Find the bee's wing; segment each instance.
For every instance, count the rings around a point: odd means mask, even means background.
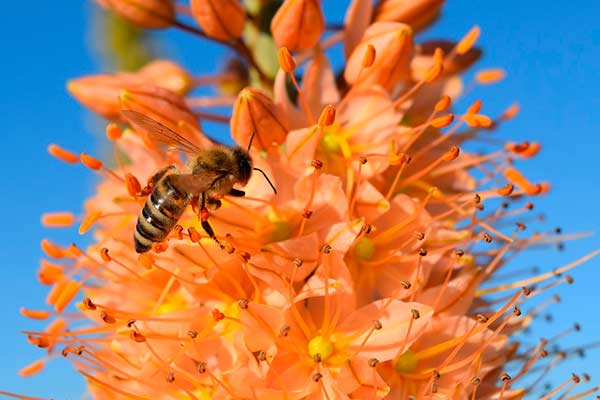
[[[158,145],[164,145],[170,147],[174,147],[188,153],[197,153],[203,150],[200,147],[193,143],[176,132],[155,120],[139,112],[131,110],[121,110],[122,114],[131,125],[137,130],[141,130],[147,133],[150,140]]]
[[[173,176],[174,184],[183,191],[194,194],[197,194],[205,192],[211,188],[218,180],[224,177],[226,173],[219,171],[212,171],[210,172],[204,172],[196,174],[180,174]]]

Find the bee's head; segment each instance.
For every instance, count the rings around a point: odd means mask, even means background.
[[[248,152],[244,149],[240,147],[235,147],[233,151],[234,157],[237,163],[239,183],[245,185],[249,180],[251,176],[253,168],[252,160]]]

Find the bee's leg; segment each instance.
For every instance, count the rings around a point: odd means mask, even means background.
[[[245,196],[245,192],[244,191],[233,188],[232,188],[229,193],[229,195],[236,197],[243,197]]]
[[[201,225],[204,230],[209,236],[212,239],[222,248],[225,248],[219,241],[216,236],[212,227],[208,221],[209,216],[209,212],[206,206],[206,197],[207,197],[205,193],[201,193],[199,196],[200,204],[200,213],[199,218],[200,216]]]
[[[141,196],[146,196],[151,193],[153,189],[160,180],[166,175],[172,173],[179,173],[177,166],[173,164],[162,168],[149,178],[146,186],[141,190]]]
[[[220,208],[222,204],[221,200],[220,199],[216,199],[209,196],[207,196],[206,202],[209,207],[213,210],[216,210]]]

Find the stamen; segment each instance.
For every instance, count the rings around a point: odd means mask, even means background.
[[[84,152],[83,151],[80,155],[80,159],[82,163],[82,164],[91,169],[96,171],[100,170],[103,166],[103,162],[89,155]]]
[[[55,212],[53,213],[44,213],[41,218],[41,222],[43,226],[48,227],[69,227],[73,225],[75,221],[75,216],[70,212]]]
[[[86,215],[82,221],[78,230],[78,233],[81,235],[85,234],[103,214],[99,211],[93,211]]]
[[[60,160],[71,164],[75,164],[79,162],[79,158],[76,154],[69,151],[55,144],[50,144],[47,149],[49,154]]]
[[[478,71],[475,75],[475,79],[477,83],[485,85],[495,83],[505,78],[506,73],[503,69],[495,68],[491,69],[487,69]]]
[[[479,26],[474,26],[458,43],[455,47],[454,52],[459,55],[462,55],[468,52],[474,45],[478,38],[480,34],[480,30]]]

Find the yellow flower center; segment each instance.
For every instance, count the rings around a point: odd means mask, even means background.
[[[282,241],[290,238],[291,234],[289,226],[285,221],[281,220],[277,220],[272,223],[272,230],[270,236],[270,241],[275,242]]]
[[[326,131],[323,136],[321,140],[321,147],[325,153],[329,153],[338,154],[340,153],[341,149],[340,137],[334,132],[330,131]]]
[[[362,237],[356,244],[354,248],[354,254],[358,259],[363,260],[371,260],[375,254],[376,248],[374,241],[371,239],[366,237]]]
[[[308,352],[310,357],[314,359],[318,357],[321,361],[325,361],[333,354],[334,350],[334,343],[320,335],[314,337],[309,341],[308,346]]]
[[[410,350],[408,350],[399,356],[395,362],[394,366],[396,371],[402,373],[411,373],[415,371],[417,367],[418,361],[414,352]]]

